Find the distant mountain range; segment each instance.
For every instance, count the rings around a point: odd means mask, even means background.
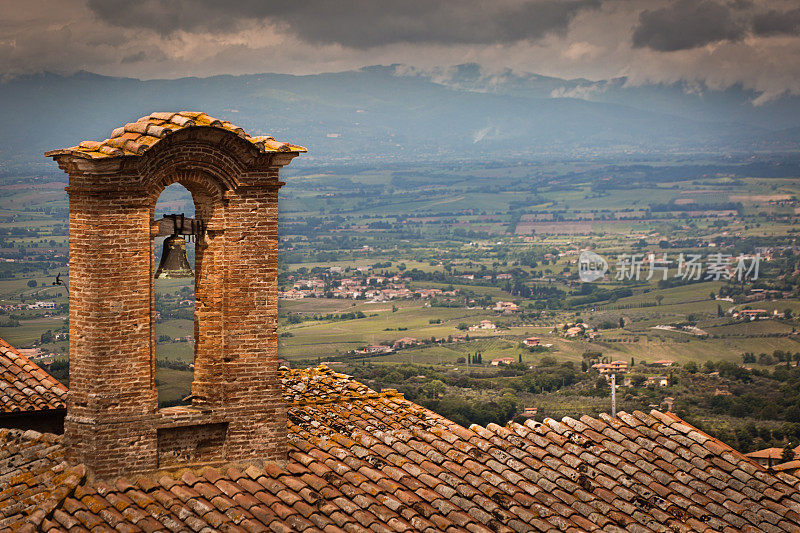
[[[47,172],[55,167],[41,155],[48,149],[73,145],[85,139],[100,140],[107,138],[113,128],[156,110],[202,110],[213,116],[228,119],[255,134],[269,134],[310,148],[307,164],[322,164],[349,161],[518,158],[522,157],[624,154],[647,152],[718,152],[760,150],[796,150],[800,139],[800,97],[788,96],[758,106],[751,104],[759,95],[735,86],[721,92],[685,84],[629,86],[625,79],[593,81],[583,79],[567,80],[531,74],[486,74],[475,65],[462,65],[444,72],[420,74],[400,66],[373,66],[354,71],[303,76],[268,74],[154,80],[108,77],[84,72],[65,77],[50,73],[16,78],[0,83],[0,173]]]

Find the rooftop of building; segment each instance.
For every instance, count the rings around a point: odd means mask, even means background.
[[[182,129],[193,127],[210,127],[226,130],[250,142],[261,152],[307,152],[306,148],[288,143],[276,141],[272,136],[251,136],[241,128],[226,120],[220,120],[201,112],[179,111],[181,112],[155,112],[140,118],[135,122],[126,124],[113,130],[110,137],[102,141],[83,141],[77,146],[45,152],[46,156],[70,155],[88,159],[100,159],[112,157],[142,155],[164,138]]]
[[[795,471],[800,470],[800,460],[792,460],[772,466],[775,471]]]
[[[66,407],[65,400],[68,389],[62,384],[2,339],[0,339],[0,413],[16,413],[62,409]]]
[[[376,392],[351,378],[322,366],[309,370],[280,369],[284,398],[288,406],[289,452],[288,463],[245,467],[229,465],[151,474],[105,482],[88,480],[85,467],[65,463],[61,436],[0,429],[0,528],[51,531],[154,530],[305,531],[462,531],[483,532],[542,531],[796,531],[800,520],[800,478],[767,469],[669,413],[621,413],[614,419],[606,415],[520,424],[463,427],[405,399],[395,391]]]
[[[775,447],[771,447],[747,453],[746,456],[755,459],[780,459],[784,452],[784,448]],[[795,453],[800,453],[800,446],[793,448]]]

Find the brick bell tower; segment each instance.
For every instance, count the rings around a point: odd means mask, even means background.
[[[286,417],[277,370],[277,278],[279,169],[307,149],[265,137],[252,137],[232,124],[197,112],[155,113],[114,130],[110,139],[101,142],[85,141],[75,147],[47,152],[69,176],[69,256],[70,387],[64,437],[69,460],[85,463],[95,476],[103,478],[164,468],[228,462],[254,462],[286,459]],[[177,182],[192,192],[197,218],[181,222],[179,231],[196,237],[195,292],[195,364],[191,406],[158,409],[154,356],[154,237],[163,233],[163,225],[154,220],[155,203],[166,186]]]

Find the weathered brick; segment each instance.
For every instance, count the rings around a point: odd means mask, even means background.
[[[168,466],[216,461],[243,462],[286,459],[286,414],[277,373],[277,340],[278,200],[278,170],[296,156],[297,152],[261,153],[256,146],[229,131],[209,126],[183,129],[159,141],[143,155],[88,159],[64,152],[52,156],[69,175],[70,325],[70,388],[64,434],[70,460],[84,462],[96,476],[108,478]],[[207,232],[196,245],[195,332],[195,368],[192,386],[193,406],[158,410],[154,357],[154,208],[163,188],[179,182],[193,194],[197,217],[207,223]]]

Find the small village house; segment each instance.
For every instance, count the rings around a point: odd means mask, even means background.
[[[618,360],[610,363],[597,363],[591,366],[598,370],[601,374],[624,373],[628,371],[628,363],[622,360]]]
[[[523,341],[524,345],[530,347],[539,346],[541,343],[541,338],[539,337],[528,337]]]
[[[644,384],[649,387],[664,387],[668,386],[669,382],[668,378],[665,376],[651,376],[647,377]]]
[[[653,362],[652,364],[653,366],[668,367],[672,366],[676,363],[674,362],[675,361],[663,359],[665,360],[658,360]]]

